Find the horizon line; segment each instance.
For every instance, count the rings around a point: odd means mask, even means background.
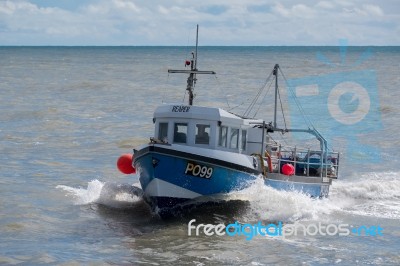
[[[4,45],[0,44],[0,47],[72,47],[128,47],[190,47],[195,45],[51,45],[53,44],[45,45]],[[341,47],[344,45],[199,45],[199,47]],[[346,45],[346,47],[400,47],[400,44],[396,45],[374,45],[370,44],[368,45]]]

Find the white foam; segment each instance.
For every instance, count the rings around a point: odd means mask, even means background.
[[[326,215],[339,208],[330,205],[329,199],[313,199],[305,194],[293,191],[280,191],[264,185],[264,181],[259,177],[253,185],[248,188],[241,191],[237,191],[230,194],[231,199],[249,200],[251,210],[246,213],[244,219],[249,221],[262,220],[291,222],[301,220],[313,220]]]
[[[63,185],[59,185],[55,188],[62,189],[67,192],[67,195],[72,197],[74,200],[74,204],[79,205],[83,205],[88,204],[94,202],[99,199],[104,183],[98,180],[93,180],[89,182],[88,181],[88,186],[85,190],[85,188],[76,188]]]
[[[356,199],[378,200],[381,199],[391,199],[400,198],[400,174],[398,173],[388,172],[390,173],[375,173],[365,174],[360,177],[354,180],[346,180],[344,181],[338,180],[333,183],[331,190],[331,195],[334,197],[344,197]]]
[[[323,199],[312,199],[308,195],[292,191],[279,191],[264,185],[262,178],[257,179],[250,187],[241,191],[235,191],[228,196],[232,199],[246,200],[250,202],[250,209],[241,219],[252,221],[261,220],[292,222],[301,220],[305,221],[310,220],[326,222],[336,218],[333,214],[340,212],[358,215],[365,215],[393,219],[400,219],[400,204],[398,204],[400,197],[400,177],[399,173],[388,172],[390,173],[372,173],[363,175],[359,178],[354,180],[334,180],[330,190],[330,194],[329,198]]]
[[[59,185],[55,188],[62,189],[67,192],[67,196],[72,197],[75,205],[83,205],[93,203],[99,203],[111,207],[121,208],[131,204],[140,200],[140,198],[132,193],[129,189],[132,185],[124,184],[108,183],[104,183],[96,179],[89,182],[87,188],[77,188],[61,185]]]
[[[385,172],[381,173],[373,173],[365,174],[353,180],[337,181],[332,187],[331,200],[339,200],[343,202],[350,202],[353,204],[343,209],[344,212],[348,212],[352,214],[366,216],[370,216],[391,219],[400,219],[400,206],[399,202],[400,196],[400,173],[392,172]]]
[[[372,216],[393,219],[400,219],[400,174],[392,171],[387,173],[375,173],[365,174],[357,178],[346,180],[334,180],[330,190],[330,196],[326,199],[312,199],[308,195],[292,191],[279,191],[264,185],[264,180],[260,177],[249,187],[243,190],[233,192],[228,194],[228,200],[244,200],[249,202],[250,207],[240,218],[242,222],[259,220],[288,222],[301,221],[311,221],[332,222],[338,212],[355,215]],[[68,196],[73,198],[74,204],[81,205],[92,203],[98,203],[113,207],[125,207],[142,199],[129,191],[129,184],[104,183],[98,180],[91,180],[86,188],[77,188],[61,185],[56,188],[65,190]],[[218,197],[209,199],[218,201]],[[226,196],[221,199],[227,200]]]

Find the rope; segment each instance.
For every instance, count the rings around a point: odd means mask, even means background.
[[[311,129],[315,130],[318,132],[312,122],[308,117],[305,112],[303,108],[291,87],[287,86],[288,90],[291,94],[302,116],[304,120],[307,124],[310,130]],[[287,85],[288,83],[288,82],[284,74],[280,68],[279,67],[280,72],[282,75],[286,83]],[[328,143],[326,148],[329,150],[333,150],[332,146],[329,144]]]
[[[273,71],[271,71],[271,72],[265,81],[262,87],[261,87],[256,95],[246,110],[243,115],[244,117],[249,116],[251,112],[258,100],[262,92],[265,88],[270,80],[271,77],[273,73]]]
[[[280,103],[282,115],[283,117],[285,128],[286,130],[287,128],[287,126],[285,116],[283,109],[283,107],[280,93],[279,89],[277,90]]]
[[[264,87],[265,86],[261,87],[255,97],[250,104],[244,113],[243,117],[244,116],[249,116],[249,115],[257,101],[264,88]]]
[[[264,101],[270,90],[272,86],[272,81],[271,81],[267,90],[267,91],[264,96],[261,102],[260,103],[258,108],[253,117],[254,119],[258,113],[258,112],[260,109],[262,105],[262,104]]]
[[[304,120],[307,124],[309,128],[311,128],[315,129],[314,125],[312,124],[311,120],[309,120],[305,113],[305,112],[296,96],[294,92],[291,88],[292,87],[287,86],[288,90],[291,94],[296,104],[298,109],[299,109],[300,113],[302,116]],[[283,72],[280,69],[280,72],[282,75],[286,83],[287,85],[288,83],[288,82]]]
[[[219,80],[217,76],[215,74],[214,77],[216,79],[218,87],[217,85],[218,90],[219,89],[223,91],[222,92],[225,97],[226,103],[228,107],[228,110],[231,110],[230,107],[227,95],[224,90],[222,86],[219,85],[221,85]]]
[[[251,98],[249,96],[248,98],[239,104],[235,106],[228,110],[229,111],[230,111],[240,106],[241,106]]]

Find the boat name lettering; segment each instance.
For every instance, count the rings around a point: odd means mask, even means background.
[[[185,172],[185,174],[190,175],[197,177],[197,176],[208,179],[211,178],[211,177],[213,173],[213,168],[211,167],[204,166],[190,162],[188,162],[187,165]]]
[[[189,112],[190,108],[190,106],[177,105],[172,107],[172,112]]]

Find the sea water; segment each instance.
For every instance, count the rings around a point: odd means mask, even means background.
[[[263,85],[274,65],[278,62],[287,80],[317,76],[328,77],[334,73],[354,73],[370,69],[377,98],[369,99],[379,104],[375,121],[363,121],[372,129],[341,134],[341,128],[329,128],[329,122],[324,129],[340,135],[331,145],[341,152],[339,179],[334,181],[327,199],[316,200],[297,192],[276,191],[257,182],[245,190],[231,193],[224,198],[213,199],[213,205],[200,202],[174,218],[162,221],[140,198],[119,187],[133,184],[140,186],[137,176],[120,174],[115,165],[120,154],[131,152],[134,147],[147,142],[153,133],[153,111],[160,103],[186,103],[186,76],[182,74],[167,74],[167,68],[183,69],[185,60],[190,60],[192,47],[0,47],[0,229],[0,264],[52,265],[57,264],[72,265],[81,264],[110,265],[265,265],[270,264],[293,265],[312,265],[327,264],[350,265],[363,264],[400,265],[400,186],[399,153],[400,47],[258,47],[199,47],[198,69],[214,70],[218,75],[199,76],[195,90],[195,104],[222,107],[241,115]],[[263,223],[304,224],[346,224],[356,227],[380,226],[383,230],[381,235],[326,235],[275,237],[256,236],[248,241],[243,235],[227,236],[188,235],[188,224],[194,218],[197,224]],[[268,122],[272,120],[272,96],[260,97],[254,112]],[[282,84],[282,103],[286,118],[279,117],[279,123],[292,123],[286,99],[289,95]],[[346,134],[353,134],[360,145],[355,148],[346,144]]]

